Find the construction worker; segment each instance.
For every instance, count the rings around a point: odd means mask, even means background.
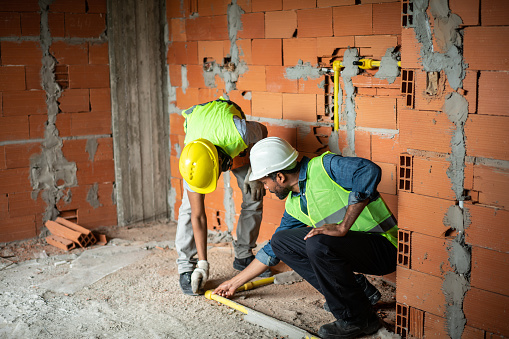
[[[263,186],[260,182],[248,180],[251,172],[248,159],[238,168],[231,168],[234,160],[256,142],[267,136],[267,128],[258,122],[246,121],[244,113],[238,105],[221,97],[220,99],[194,106],[182,112],[185,119],[184,127],[186,134],[184,141],[185,145],[179,158],[179,169],[184,181],[184,189],[182,203],[179,212],[175,244],[178,254],[177,260],[180,286],[184,294],[195,295],[203,288],[208,278],[209,266],[207,259],[207,221],[204,203],[205,194],[213,192],[216,188],[220,174],[231,169],[243,194],[243,200],[236,233],[237,239],[233,243],[235,254],[233,267],[238,270],[243,270],[254,258],[252,251],[256,244],[262,217],[263,196],[266,194]],[[270,275],[270,270],[261,274],[262,276]]]
[[[384,275],[395,271],[397,252],[397,229],[396,220],[378,193],[377,188],[381,178],[381,170],[377,165],[366,159],[355,157],[344,157],[328,152],[312,159],[305,157],[297,163],[298,152],[283,139],[270,137],[260,141],[252,147],[250,156],[252,172],[249,180],[258,180],[280,199],[286,199],[285,210],[280,224],[268,244],[259,251],[250,266],[233,278],[220,285],[214,292],[222,297],[231,297],[239,286],[255,277],[269,266],[276,265],[280,259],[298,273],[325,297],[327,309],[336,317],[337,321],[321,326],[318,335],[323,338],[349,338],[376,332],[380,326],[379,320],[371,305],[380,300],[380,292],[367,281],[363,274]]]

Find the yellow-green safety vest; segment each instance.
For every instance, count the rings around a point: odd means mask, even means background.
[[[185,118],[184,127],[186,134],[184,141],[185,144],[197,139],[203,138],[220,147],[229,155],[234,158],[247,147],[234,123],[233,115],[245,120],[245,117],[240,107],[230,101],[226,100],[222,98],[207,103],[196,105],[182,112],[182,114]]]
[[[307,175],[306,190],[305,194],[307,201],[308,215],[301,210],[300,201],[300,196],[292,197],[291,192],[288,196],[285,204],[286,212],[296,219],[306,224],[316,228],[326,224],[338,224],[344,219],[348,206],[348,200],[350,191],[346,190],[330,178],[323,165],[323,157],[331,152],[327,152],[319,156],[314,158],[309,161],[307,171]],[[373,233],[378,233],[387,238],[393,245],[397,247],[397,237],[398,229],[396,219],[386,205],[381,196],[379,198],[369,203],[363,210],[352,226],[350,230]]]

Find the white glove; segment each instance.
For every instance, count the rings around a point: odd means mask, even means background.
[[[250,181],[249,178],[252,172],[251,167],[249,167],[247,174],[244,181],[244,193],[247,194],[251,193],[251,199],[255,201],[259,201],[262,200],[263,196],[265,196],[265,190],[264,186],[261,182],[256,180],[254,181]]]
[[[194,270],[191,276],[191,285],[193,292],[197,294],[204,286],[207,281],[209,272],[209,263],[205,260],[199,260],[197,264],[197,266]]]

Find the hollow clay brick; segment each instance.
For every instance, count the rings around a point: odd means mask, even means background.
[[[59,37],[65,37],[65,14],[63,13],[57,13],[51,12],[49,13],[48,14],[48,23],[52,38]]]
[[[466,146],[467,156],[475,156],[505,160],[509,160],[509,138],[507,135],[507,131],[509,127],[509,117],[505,116],[470,115],[469,116],[465,124]],[[493,147],[493,145],[498,145],[498,147]]]
[[[35,225],[35,215],[27,215],[27,216],[12,218],[3,219],[0,228],[0,242],[9,242],[17,240],[21,240],[29,238],[33,238],[37,236]]]
[[[203,67],[204,66],[198,65],[187,65],[187,78],[189,87],[196,88],[206,88],[205,84],[203,72],[204,72]]]
[[[265,12],[265,38],[292,38],[297,28],[297,16],[296,11],[289,11]]]
[[[1,65],[20,65],[29,66],[27,65],[37,66],[41,67],[42,52],[41,47],[39,42],[33,41],[23,41],[19,42],[9,41],[0,41],[0,47],[2,52],[1,57]]]
[[[179,18],[174,18],[176,19],[171,19],[170,23],[171,27],[171,41],[187,41],[185,24],[185,19]]]
[[[97,44],[91,43],[89,46],[89,63],[92,64],[109,64],[108,43],[103,43]]]
[[[283,39],[283,56],[284,66],[291,67],[297,65],[300,59],[305,64],[309,62],[313,67],[317,64],[316,43],[316,38],[299,38],[297,39]]]
[[[265,68],[264,66],[249,66],[249,70],[241,75],[237,83],[237,89],[246,91],[249,90],[253,91],[262,92],[266,91],[266,87]]]
[[[449,262],[449,248],[451,245],[451,240],[442,238],[433,237],[416,232],[412,232],[411,245],[411,268],[413,270],[443,278],[446,273],[453,271]]]
[[[369,98],[360,96],[356,98],[357,113],[356,124],[358,126],[385,129],[396,129],[396,99],[392,98],[377,97]]]
[[[77,170],[77,179],[80,184],[88,184],[101,183],[114,182],[115,178],[114,171],[114,163],[113,160],[107,161],[84,162],[80,163]]]
[[[398,218],[398,196],[396,195],[388,194],[384,193],[380,193],[387,206],[396,218],[397,220]]]
[[[283,10],[296,9],[315,8],[316,6],[316,1],[314,0],[283,0]]]
[[[404,47],[401,51],[401,67],[405,69],[414,69],[422,67],[422,64],[420,54],[420,45],[417,40],[414,29],[412,28],[403,28],[401,35],[401,43]]]
[[[354,36],[346,36],[342,37],[317,37],[317,56],[325,56],[334,55],[334,51],[341,48],[345,49],[351,46],[355,46]],[[342,57],[343,53],[340,54]]]
[[[254,65],[271,66],[282,66],[282,39],[252,39],[252,62]]]
[[[372,35],[372,7],[371,3],[366,5],[342,6],[333,8],[333,18],[334,36],[366,35]]]
[[[31,115],[33,116],[29,116],[29,130],[30,128],[29,137],[31,139],[35,139],[35,138],[39,139],[44,138],[44,132],[46,128],[46,123],[48,119],[49,118],[45,115]],[[62,136],[62,134],[59,135]]]
[[[25,68],[22,66],[0,66],[0,91],[25,90]]]
[[[223,91],[216,88],[200,88],[199,91],[199,98],[207,102],[219,99],[223,94]]]
[[[218,16],[200,17],[186,19],[186,33],[188,41],[201,41],[206,40],[211,41],[216,40],[224,40],[228,39],[227,15],[219,15]]]
[[[288,93],[297,93],[298,89],[298,81],[293,79],[288,79],[285,77],[286,73],[286,67],[280,66],[266,66],[266,73],[267,91],[271,92]]]
[[[507,108],[509,105],[509,99],[505,94],[509,89],[509,73],[505,72],[501,72],[481,71],[479,79],[479,95],[478,112],[479,114],[494,115],[501,115],[508,116],[509,114]]]
[[[274,125],[270,125],[270,123],[267,127],[268,132],[268,136],[275,137],[279,137],[285,140],[289,143],[294,147],[296,147],[297,143],[297,128],[295,127],[289,127]]]
[[[28,116],[12,116],[8,117],[0,117],[0,141],[13,140],[21,140],[29,138],[29,125]]]
[[[505,220],[508,220],[509,216],[509,212],[508,211],[486,206],[466,204],[468,211],[470,224],[468,228],[465,232],[466,236],[466,242],[471,245],[482,247],[503,252],[509,252],[509,236],[505,231]],[[495,237],[491,236],[494,234],[498,235]]]
[[[448,153],[452,150],[450,145],[452,134],[456,127],[448,118],[445,114],[441,114],[438,112],[432,112],[403,109],[398,111],[399,126],[400,132],[400,142],[403,149],[407,148],[430,151]]]
[[[252,115],[254,116],[270,118],[277,119],[282,119],[283,98],[281,93],[259,92],[252,92]]]
[[[70,44],[64,41],[56,41],[51,44],[50,48],[50,52],[54,55],[57,60],[59,64],[68,65],[89,64],[89,43],[75,44]]]
[[[246,13],[241,16],[242,26],[242,30],[238,30],[238,37],[241,39],[261,39],[265,37],[265,14],[260,12],[258,13]]]
[[[248,116],[252,115],[251,102],[251,101],[248,95],[247,96],[248,92],[245,92],[237,90],[233,90],[228,93],[230,100],[236,103],[236,104],[240,106],[245,115]]]
[[[298,79],[298,87],[299,93],[304,94],[313,94],[324,95],[324,77],[320,77],[315,79],[308,77],[307,80],[306,80],[302,78]]]
[[[20,13],[8,12],[2,12],[0,15],[0,36],[4,37],[15,36],[21,36]]]
[[[21,13],[21,35],[24,36],[40,36],[40,19],[41,15],[39,13],[35,12],[36,13]]]
[[[509,286],[507,282],[509,278],[509,254],[482,248],[473,245],[472,249],[471,274],[471,286],[479,288],[488,291],[501,294],[507,296],[509,295]],[[492,273],[497,272],[497,274]]]
[[[381,163],[377,163],[377,165],[381,167],[382,171],[382,177],[380,182],[378,186],[378,191],[382,193],[386,193],[396,195],[397,193],[397,168],[395,164],[387,163]]]
[[[223,55],[224,48],[223,41],[198,41],[198,55],[199,65],[201,65],[206,58],[210,58],[216,61],[216,64],[223,65],[224,61],[224,53]]]
[[[70,88],[105,88],[109,87],[109,65],[69,65],[69,84]]]
[[[379,35],[382,34],[401,34],[401,6],[400,2],[391,2],[389,3],[383,3],[373,4],[373,34]]]
[[[399,200],[398,206],[399,210],[398,215],[398,226],[405,230],[413,231],[437,237],[443,237],[445,233],[449,228],[442,223],[445,215],[448,211],[450,206],[454,206],[454,201],[452,201],[424,196],[399,190],[398,192]]]
[[[88,112],[90,109],[90,95],[88,89],[65,89],[59,99],[59,108],[62,112],[67,113]]]
[[[117,225],[117,210],[116,206],[101,206],[95,209],[81,210],[79,212],[79,219],[81,224],[89,228],[93,228],[105,226],[113,226]]]
[[[26,66],[25,69],[25,75],[26,89],[29,90],[42,90],[41,81],[40,67],[36,66]]]
[[[237,46],[239,50],[239,56],[240,60],[245,62],[248,65],[253,65],[251,40],[247,39],[249,40],[238,40],[237,42]],[[226,55],[231,54],[229,48],[225,54]]]
[[[509,59],[506,58],[509,46],[509,27],[505,26],[489,27],[466,27],[464,31],[464,62],[468,63],[470,70],[496,70],[505,71],[509,70]],[[497,60],[497,62],[492,62],[492,60]]]
[[[312,9],[305,9],[297,11],[298,38],[313,37],[332,37],[332,8],[314,8]]]
[[[44,91],[7,91],[3,93],[3,115],[6,116],[22,115],[43,114],[47,114],[46,95]]]
[[[199,90],[196,88],[187,88],[185,92],[180,88],[177,88],[176,93],[177,100],[176,105],[180,109],[184,110],[197,104],[201,102],[199,98]]]
[[[445,159],[437,158],[432,159],[423,157],[414,157],[413,164],[413,192],[423,195],[452,200],[456,200],[456,196],[452,188],[452,183],[446,172],[450,166],[450,162]]]
[[[481,10],[481,24],[484,26],[509,26],[509,8],[507,7],[507,3],[503,0],[483,0]],[[461,7],[466,7],[465,5]]]
[[[275,11],[279,11],[283,9],[282,4],[282,0],[253,0],[251,1],[252,5],[252,12],[264,12]]]
[[[30,158],[35,155],[41,153],[42,147],[41,143],[25,143],[21,144],[13,144],[5,146],[5,159],[7,168],[23,168],[30,167]]]
[[[52,234],[72,241],[77,243],[81,243],[83,239],[83,235],[81,232],[73,230],[67,227],[53,221],[49,220],[45,223],[45,225],[51,233]]]
[[[501,168],[492,167],[480,165],[474,165],[474,190],[479,192],[479,202],[483,204],[501,207],[507,211],[509,208],[509,198],[507,195],[507,190],[509,187],[509,170]]]
[[[447,327],[447,321],[446,319],[427,312],[425,313],[424,326],[424,334],[426,338],[440,338],[449,337],[449,333]],[[484,338],[484,331],[467,325],[464,328],[461,338],[470,339]]]
[[[283,119],[288,120],[299,120],[303,121],[316,122],[316,95],[312,94],[301,94],[283,93]]]
[[[509,296],[498,294],[473,287],[466,293],[463,303],[463,310],[469,325],[477,328],[481,328],[487,331],[504,336],[509,336],[509,328],[507,325],[507,314],[509,311]]]
[[[70,240],[58,236],[52,235],[45,238],[46,242],[51,245],[61,249],[64,250],[68,251],[75,248],[75,243]]]
[[[75,13],[65,13],[65,27],[66,37],[73,38],[99,38],[102,33],[106,30],[106,17],[101,14],[93,14],[89,13],[85,14]]]
[[[355,130],[355,152],[356,156],[365,158],[371,160],[371,136],[370,132],[357,130],[356,132]]]

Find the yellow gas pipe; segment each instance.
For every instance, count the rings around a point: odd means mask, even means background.
[[[254,281],[249,282],[243,285],[236,289],[236,292],[244,291],[252,289],[256,287],[270,284],[274,282],[275,277],[273,276],[271,277],[265,278]]]

